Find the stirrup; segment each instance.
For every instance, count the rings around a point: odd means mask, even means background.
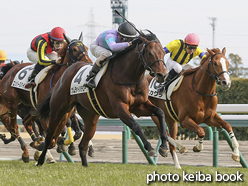
[[[96,85],[94,79],[95,78],[91,78],[90,80],[84,83],[84,86],[90,88],[94,89],[95,87],[96,89]]]

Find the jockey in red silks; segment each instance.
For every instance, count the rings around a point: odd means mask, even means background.
[[[65,32],[63,28],[59,27],[54,27],[51,31],[37,36],[32,40],[30,48],[27,51],[27,56],[30,61],[36,64],[32,73],[28,80],[30,80],[29,81],[25,87],[26,88],[31,88],[31,86],[36,86],[35,82],[34,81],[36,75],[44,68],[52,64],[56,64],[59,60],[58,56],[56,51],[57,51],[61,48],[62,48],[64,41],[64,36]]]

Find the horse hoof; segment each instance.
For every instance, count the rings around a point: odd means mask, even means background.
[[[94,155],[94,150],[92,144],[89,148],[88,152],[88,156],[92,157],[93,159]]]
[[[69,146],[68,149],[68,153],[72,156],[76,155],[76,152],[75,147],[73,147]]]
[[[168,150],[164,149],[160,147],[159,148],[159,154],[163,157],[167,157],[168,155]]]
[[[35,162],[35,166],[42,166],[42,164],[36,163]]]
[[[3,139],[7,138],[6,137],[6,135],[4,134],[0,134],[0,138]]]
[[[36,142],[38,141],[34,141],[30,143],[30,146],[35,149],[37,149],[37,146],[40,145]]]
[[[181,154],[188,152],[188,149],[185,147],[184,147],[180,149],[179,152]],[[193,148],[193,150],[194,150],[194,149]]]
[[[152,150],[148,152],[147,155],[149,157],[157,157],[158,156],[155,150]]]
[[[35,161],[38,161],[38,159],[40,156],[42,152],[37,150],[36,152],[35,150],[34,157]]]
[[[196,145],[195,147],[194,145],[193,150],[195,152],[200,152],[202,150],[198,150]]]
[[[45,143],[43,141],[41,144],[37,146],[37,150],[40,151],[42,151],[44,149]]]
[[[57,152],[60,153],[66,151],[66,145],[64,145],[65,138],[61,137],[59,137],[57,143],[58,148],[57,146]]]
[[[240,162],[240,157],[236,155],[233,155],[232,153],[232,159],[237,162]]]
[[[46,163],[50,164],[55,163],[56,163],[56,160],[55,160],[51,158],[47,158]]]
[[[73,135],[74,141],[75,141],[81,138],[82,134],[82,132],[78,132],[76,133],[75,133],[74,137]]]
[[[22,154],[22,159],[24,163],[29,163],[29,155],[28,157],[23,155]]]
[[[36,141],[37,141],[38,144],[42,144],[40,143],[44,142],[45,138],[43,136],[39,136],[41,137],[38,137]]]

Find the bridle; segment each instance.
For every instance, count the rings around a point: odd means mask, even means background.
[[[144,55],[145,57],[144,53],[145,49],[149,44],[153,42],[157,43],[160,41],[152,40],[150,41],[145,44],[143,44],[142,49],[141,48],[140,52],[138,46],[140,45],[136,45],[136,49],[138,53],[140,60],[141,58],[142,65],[143,65],[145,69],[149,71],[150,75],[154,77],[154,73],[155,74],[151,68],[152,65],[157,62],[162,61],[165,66],[165,63],[163,59],[160,59],[156,60],[149,64],[147,62],[147,57],[145,60]]]
[[[211,65],[212,67],[210,71],[212,73],[207,72],[201,65],[200,69],[202,70],[206,73],[212,78],[214,79],[217,84],[220,84],[221,80],[219,78],[220,75],[224,73],[228,73],[227,71],[223,71],[216,75],[215,73],[214,75],[214,71],[213,62],[212,60],[214,56],[219,54],[223,55],[225,54],[220,53],[217,53],[213,54],[210,58],[210,59],[208,63],[208,69],[209,69]],[[195,70],[195,72],[192,79],[192,88],[199,94],[205,96],[213,96],[217,95],[217,91],[215,94],[208,94],[202,93],[198,91],[194,88],[194,79],[196,72]]]
[[[155,63],[161,61],[162,61],[165,66],[165,62],[161,59],[156,60],[152,62],[152,63],[148,65],[147,60],[147,58],[145,61],[144,55],[144,51],[146,50],[144,50],[150,43],[155,42],[157,43],[159,41],[153,40],[150,41],[145,44],[144,43],[141,50],[139,50],[139,44],[136,45],[136,49],[140,59],[141,59],[142,65],[143,65],[145,69],[150,71],[150,75],[153,76],[154,76],[155,73],[152,71],[151,66]],[[141,83],[144,81],[145,77],[140,81],[135,83],[119,83],[114,81],[111,75],[110,74],[112,82],[118,85],[127,85],[127,86],[140,84]],[[112,71],[113,64],[111,67],[111,73]]]
[[[84,44],[79,40],[75,39],[73,40],[69,43],[67,47],[67,51],[69,56],[70,62],[63,64],[57,64],[61,66],[67,65],[68,66],[69,66],[74,63],[81,60],[81,59],[87,55],[88,55],[87,51]],[[77,46],[79,50],[77,54],[78,55],[73,55],[72,47]],[[81,55],[82,54],[84,55]]]

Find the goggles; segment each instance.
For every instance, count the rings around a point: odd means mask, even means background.
[[[130,38],[126,37],[122,37],[122,41],[125,42],[129,42],[133,40],[135,38],[128,37]]]
[[[61,44],[65,41],[62,40],[58,41],[59,40],[54,40],[54,44]]]
[[[193,50],[191,49],[196,50],[198,46],[194,45],[186,45],[186,48],[190,50]]]

